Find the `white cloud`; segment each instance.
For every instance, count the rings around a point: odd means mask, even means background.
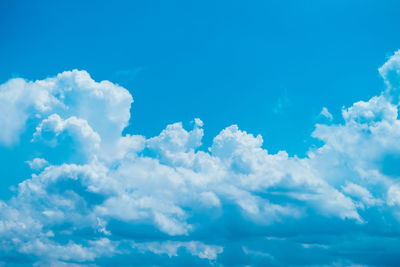
[[[28,164],[32,170],[40,170],[49,164],[45,159],[41,158],[35,158],[31,161],[27,161]]]
[[[133,247],[137,248],[141,251],[151,251],[156,254],[166,254],[170,257],[174,257],[178,256],[178,248],[184,248],[193,255],[210,260],[215,260],[218,254],[222,253],[223,248],[219,246],[206,245],[202,243],[197,241],[185,242],[180,242],[169,241],[161,243],[159,242],[143,243],[133,243]]]
[[[370,191],[369,191],[365,188],[359,185],[352,183],[347,183],[346,185],[342,187],[344,193],[353,197],[360,200],[361,202],[369,207],[370,206],[378,205],[382,203],[382,201],[373,197]]]
[[[321,222],[342,234],[346,233],[344,225],[363,232],[370,227],[397,232],[385,222],[392,220],[398,223],[397,211],[400,201],[396,170],[387,172],[388,160],[400,154],[400,122],[397,117],[397,106],[386,93],[366,101],[359,101],[343,111],[344,124],[317,124],[312,136],[324,141],[320,148],[311,148],[306,158],[290,157],[284,150],[272,155],[262,147],[263,138],[241,130],[235,125],[223,129],[214,139],[208,151],[199,149],[202,143],[203,121],[194,118],[194,127],[187,131],[180,122],[169,125],[159,135],[149,139],[135,135],[122,136],[122,131],[129,121],[132,98],[128,91],[107,81],[95,83],[85,71],[62,72],[54,78],[31,82],[16,78],[0,86],[0,102],[1,124],[0,143],[9,146],[16,143],[21,136],[28,136],[39,158],[25,159],[35,173],[19,184],[16,194],[8,201],[0,203],[0,245],[3,250],[18,255],[35,256],[34,262],[70,263],[94,263],[102,257],[120,257],[133,253],[180,256],[182,250],[200,259],[217,260],[235,242],[232,236],[236,234],[247,243],[239,246],[258,253],[242,253],[256,257],[266,257],[279,261],[279,253],[255,248],[249,240],[271,235],[268,231],[281,231],[290,234],[302,231],[300,224],[316,228],[309,230],[325,234],[327,228]],[[380,70],[392,97],[397,89],[396,76],[399,68],[397,52]],[[303,245],[316,243],[309,240],[298,240],[298,249],[331,249],[322,242],[315,246]],[[265,242],[286,242],[289,238],[261,239]],[[325,107],[320,113],[329,119],[333,117]],[[11,116],[4,116],[4,109],[11,111]],[[377,211],[383,219],[376,218]]]
[[[78,142],[78,147],[75,153],[84,152],[89,158],[96,155],[96,150],[99,149],[101,139],[98,133],[93,130],[86,120],[74,117],[70,117],[64,121],[58,114],[51,114],[48,118],[43,120],[36,128],[32,141],[44,140],[48,144],[53,147],[57,146],[58,141],[58,137],[63,133],[71,137]]]
[[[13,79],[0,86],[0,129],[0,143],[10,145],[18,141],[20,134],[25,130],[27,120],[35,120],[55,113],[63,119],[74,117],[87,121],[91,128],[101,136],[105,146],[112,146],[114,141],[119,138],[123,129],[127,126],[130,116],[130,106],[133,101],[131,96],[127,90],[108,81],[103,81],[98,83],[91,79],[88,73],[84,71],[73,70],[64,72],[59,74],[55,77],[32,82],[21,79]]]
[[[382,77],[383,78],[386,85],[386,93],[395,97],[394,102],[395,100],[396,104],[399,102],[398,95],[399,97],[400,79],[400,50],[395,52],[383,66],[379,68],[379,72]]]
[[[200,128],[203,124],[202,120],[196,119],[195,126],[193,130],[188,132],[182,128],[182,123],[175,123],[167,126],[167,128],[161,132],[159,136],[154,137],[147,140],[147,147],[156,151],[160,154],[163,160],[169,163],[185,165],[190,163],[194,158],[194,150],[201,145],[201,140],[203,136],[203,130],[204,129]]]
[[[396,206],[400,206],[400,186],[396,184],[394,185],[393,185],[389,188],[387,196],[387,201],[388,205],[393,206],[398,205]]]
[[[333,121],[333,117],[332,115],[328,110],[326,107],[323,107],[320,113],[320,115],[321,115],[331,121],[332,119]]]
[[[353,106],[347,109],[343,110],[343,116],[347,123],[369,124],[378,123],[382,121],[394,122],[397,118],[397,106],[392,104],[383,96],[375,96],[367,102],[361,101],[354,103]]]
[[[28,82],[22,79],[19,78],[13,79],[0,86],[0,144],[11,145],[19,140],[19,135],[23,132],[26,121],[29,117],[39,116],[38,114],[47,112],[59,104],[58,100],[51,93],[51,88],[45,85],[41,86],[34,82]]]

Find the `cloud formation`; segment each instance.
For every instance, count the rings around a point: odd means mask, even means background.
[[[181,122],[168,125],[159,135],[152,138],[122,133],[130,118],[130,109],[133,99],[127,90],[108,81],[96,82],[84,71],[67,71],[45,80],[31,81],[13,79],[0,86],[0,145],[13,147],[29,145],[38,157],[24,159],[32,170],[32,174],[19,184],[13,198],[0,201],[0,262],[9,265],[124,265],[277,265],[399,265],[400,203],[400,144],[400,123],[398,119],[400,63],[400,52],[396,52],[379,70],[386,85],[386,90],[368,101],[360,101],[342,111],[343,122],[339,124],[317,124],[312,136],[324,142],[319,148],[310,148],[306,157],[290,157],[284,150],[272,155],[262,147],[264,138],[246,132],[233,125],[222,130],[214,139],[208,151],[199,149],[203,135],[203,122],[196,118],[190,130],[184,129]],[[326,108],[321,113],[328,118],[332,117]]]

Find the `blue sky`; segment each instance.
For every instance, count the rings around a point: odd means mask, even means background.
[[[336,266],[398,266],[400,194],[400,121],[397,116],[400,85],[400,47],[398,1],[154,1],[5,1],[0,3],[0,177],[0,265],[31,265],[94,264],[102,266],[130,264],[145,265],[167,265]]]

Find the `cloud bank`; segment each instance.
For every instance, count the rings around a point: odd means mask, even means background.
[[[310,148],[305,158],[291,157],[284,151],[272,155],[262,147],[263,138],[246,132],[233,125],[222,130],[214,139],[210,149],[200,150],[203,134],[203,121],[195,118],[189,131],[180,122],[169,125],[157,136],[147,139],[142,136],[121,133],[129,122],[132,97],[127,90],[108,81],[95,82],[86,71],[66,71],[54,77],[36,81],[12,79],[0,86],[0,145],[11,148],[26,147],[36,157],[24,159],[33,173],[19,184],[12,198],[0,201],[0,262],[6,265],[76,266],[139,265],[244,265],[277,266],[300,265],[309,266],[376,265],[399,266],[400,229],[400,123],[398,116],[400,77],[400,52],[396,52],[379,70],[386,86],[383,92],[367,101],[360,101],[342,110],[343,123],[317,124],[312,136],[323,142],[319,148]],[[325,108],[321,113],[332,121],[332,116]]]

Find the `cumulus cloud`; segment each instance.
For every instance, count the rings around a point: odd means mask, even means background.
[[[168,264],[173,265],[332,265],[375,265],[399,265],[398,248],[400,242],[392,238],[400,233],[400,195],[399,170],[393,167],[400,163],[400,123],[397,112],[398,102],[394,101],[398,86],[397,82],[400,67],[398,52],[379,70],[388,88],[380,95],[341,110],[344,121],[340,124],[317,124],[312,136],[322,141],[322,146],[310,148],[305,158],[291,157],[284,150],[272,155],[264,148],[262,135],[255,136],[232,125],[221,131],[214,139],[210,149],[201,149],[204,124],[199,118],[194,119],[192,129],[185,129],[180,122],[169,125],[157,136],[148,139],[133,133],[122,135],[123,129],[128,125],[132,98],[127,90],[108,81],[96,82],[84,71],[63,72],[54,77],[32,82],[21,79],[13,79],[0,86],[0,145],[12,147],[30,145],[37,156],[25,159],[33,173],[19,184],[12,199],[0,201],[0,261],[7,265],[25,264],[52,265],[123,265],[129,264],[152,265]],[[325,107],[320,114],[331,120],[332,116]],[[378,251],[372,256],[362,254],[364,250]]]
[[[391,94],[395,96],[394,102],[395,101],[399,102],[398,95],[399,97],[400,77],[400,50],[394,53],[384,65],[379,68],[379,72],[382,77],[383,78],[386,85],[386,88],[385,93]]]
[[[35,158],[31,161],[27,161],[28,164],[32,170],[39,170],[48,165],[48,163],[45,159],[41,158]]]

